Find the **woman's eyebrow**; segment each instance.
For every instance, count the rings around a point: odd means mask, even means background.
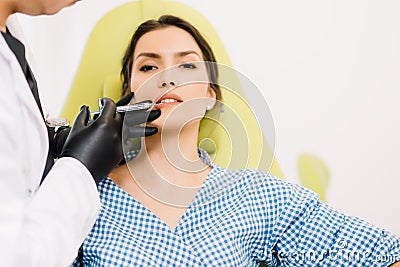
[[[155,53],[149,52],[141,52],[143,53],[139,53],[136,58],[136,61],[139,57],[143,56],[144,57],[157,58],[161,58],[161,56]]]
[[[150,52],[142,52],[137,55],[135,60],[136,60],[140,57],[146,57],[159,59],[162,56],[156,53]],[[195,51],[193,50],[189,50],[187,51],[182,51],[175,53],[175,57],[183,57],[191,54],[195,54],[196,55],[200,58],[202,57]]]
[[[198,56],[200,59],[201,57],[196,51],[192,50],[187,50],[189,51],[184,51],[176,53],[177,56],[179,57],[183,57],[190,54],[194,54]]]

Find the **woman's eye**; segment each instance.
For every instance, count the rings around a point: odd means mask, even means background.
[[[157,69],[157,67],[149,65],[145,65],[141,67],[140,70],[141,71],[145,72]]]
[[[184,63],[179,66],[179,67],[187,69],[196,69],[196,65],[192,63]]]

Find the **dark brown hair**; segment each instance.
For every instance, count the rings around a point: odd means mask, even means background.
[[[196,28],[188,22],[178,17],[170,15],[163,15],[157,20],[149,20],[141,24],[134,33],[131,39],[122,61],[122,67],[121,74],[123,78],[122,95],[124,96],[130,92],[130,84],[134,50],[139,39],[145,34],[151,31],[168,27],[174,26],[184,30],[192,36],[200,48],[203,55],[203,60],[205,61],[210,83],[210,87],[215,91],[217,100],[222,100],[221,90],[218,84],[218,71],[215,57],[209,44]]]

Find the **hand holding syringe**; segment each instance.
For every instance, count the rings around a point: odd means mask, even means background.
[[[150,122],[158,118],[161,114],[161,110],[150,110],[154,105],[153,101],[147,100],[132,104],[129,104],[133,97],[133,93],[131,93],[119,100],[116,104],[116,112],[124,117],[124,138],[131,138],[149,136],[154,134],[158,131],[156,127],[142,125],[143,123]],[[103,102],[100,98],[98,102],[99,106],[99,111],[95,111],[90,113],[93,117],[94,121],[100,113],[103,107]]]

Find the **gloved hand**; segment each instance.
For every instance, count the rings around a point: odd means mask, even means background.
[[[116,108],[112,100],[108,99],[104,99],[104,106],[100,114],[93,121],[89,122],[89,108],[86,106],[82,107],[72,128],[66,128],[58,130],[53,143],[53,154],[57,157],[61,157],[70,156],[78,159],[88,168],[97,183],[107,176],[108,173],[120,162],[123,157],[121,135],[122,123],[124,113],[115,113]],[[128,132],[124,133],[126,137],[131,138],[153,135],[158,131],[156,127],[141,127],[136,125],[146,122],[154,120],[160,116],[161,112],[157,110],[149,112],[145,110],[129,111],[129,119],[125,124]],[[117,102],[116,105],[120,106],[128,104],[133,96],[133,92]],[[115,154],[108,154],[107,150],[114,153],[118,150],[119,155],[114,158]],[[117,123],[119,123],[119,128],[114,128]],[[119,140],[113,140],[114,137]],[[105,105],[108,106],[107,111]]]
[[[137,120],[135,121],[129,115],[129,122],[127,122],[127,127],[128,125],[132,126],[126,128],[127,132],[123,133],[126,138],[133,138],[137,136],[149,136],[158,132],[157,128],[153,127],[147,127],[144,129],[136,125],[141,123],[147,120],[148,122],[152,121],[156,119],[160,116],[161,112],[159,110],[155,110],[150,112],[146,111],[137,111],[133,117]],[[50,149],[54,159],[60,158],[63,147],[71,129],[71,127],[65,126],[57,129]],[[116,101],[116,106],[123,106],[129,104],[134,94],[132,91],[131,93],[126,96],[122,98],[117,102]],[[125,113],[120,113],[121,116],[124,117]],[[98,116],[94,117],[97,118]]]
[[[88,123],[90,114],[88,106],[83,106],[75,121],[65,142],[60,157],[73,157],[80,161],[91,173],[96,183],[99,183],[116,165],[122,158],[122,145],[121,140],[122,122],[122,118],[120,114],[116,113],[116,105],[111,99],[103,98],[103,107],[98,118]]]

